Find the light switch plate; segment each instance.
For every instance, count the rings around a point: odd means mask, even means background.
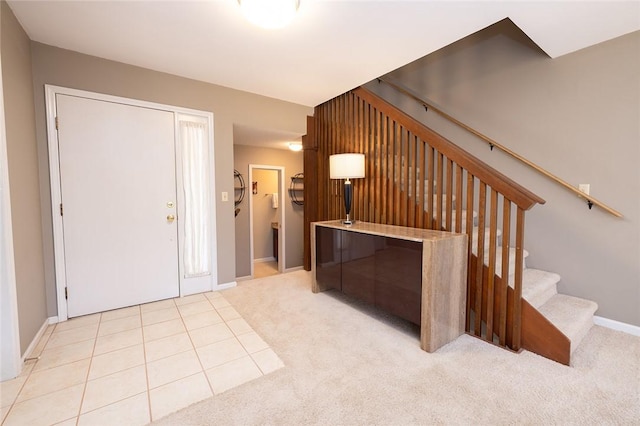
[[[221,201],[225,202],[228,201],[228,192],[222,192],[221,195]]]
[[[579,190],[587,195],[591,194],[590,193],[590,184],[579,184],[578,188]]]

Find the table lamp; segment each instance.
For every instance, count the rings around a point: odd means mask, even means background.
[[[331,155],[329,159],[330,179],[345,179],[344,186],[344,201],[346,213],[346,220],[343,220],[343,223],[349,225],[355,223],[350,218],[350,214],[353,195],[353,190],[350,179],[355,178],[365,178],[365,167],[364,154],[352,153],[339,154]]]

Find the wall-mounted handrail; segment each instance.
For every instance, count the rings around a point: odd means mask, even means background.
[[[409,89],[384,77],[380,77],[378,80],[392,87],[399,92],[408,96],[420,103],[428,110],[431,110],[444,118],[476,136],[486,142],[492,148],[497,148],[549,178],[578,196],[585,199],[590,209],[594,205],[619,218],[624,217],[621,213],[602,202],[591,196],[586,194],[567,182],[534,163],[515,152],[453,117]]]

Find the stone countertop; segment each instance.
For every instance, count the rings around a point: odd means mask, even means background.
[[[421,242],[427,240],[437,240],[454,238],[464,235],[450,232],[425,229],[414,228],[394,225],[380,224],[358,221],[350,225],[343,224],[341,220],[331,220],[333,221],[312,222],[313,225],[321,226],[349,231],[353,231],[363,233],[412,241]]]

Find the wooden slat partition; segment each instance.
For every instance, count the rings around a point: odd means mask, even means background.
[[[467,331],[488,341],[516,350],[522,347],[522,285],[524,261],[524,213],[535,205],[545,203],[542,199],[365,89],[358,88],[316,107],[312,133],[317,141],[305,144],[305,152],[312,152],[318,157],[311,161],[305,155],[305,192],[312,178],[317,178],[315,192],[310,188],[304,199],[317,195],[318,206],[304,213],[313,221],[344,218],[342,182],[329,180],[328,159],[331,154],[352,152],[365,153],[365,178],[352,180],[354,187],[352,216],[355,220],[468,233]],[[499,236],[498,224],[503,232]]]

